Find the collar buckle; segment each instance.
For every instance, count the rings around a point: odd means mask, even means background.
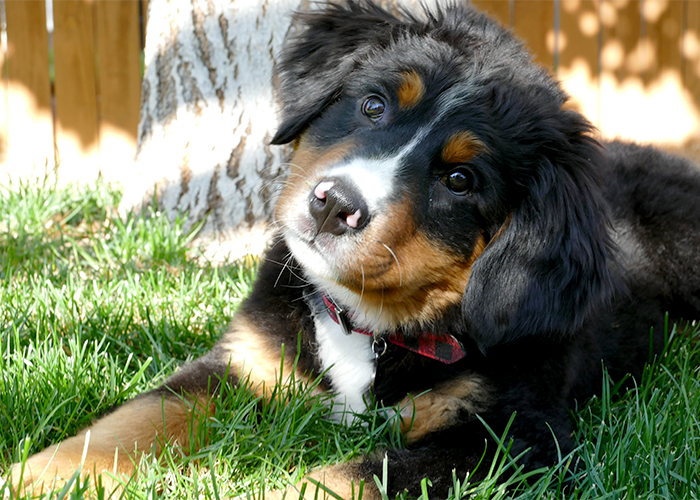
[[[334,301],[329,296],[328,298],[332,307],[328,308],[329,312],[333,312],[342,331],[346,335],[350,335],[353,330],[350,324],[350,319],[349,321],[348,315],[345,309]],[[324,295],[324,300],[326,297]]]

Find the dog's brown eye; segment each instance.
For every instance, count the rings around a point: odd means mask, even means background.
[[[362,106],[362,113],[374,122],[378,122],[382,117],[385,111],[386,107],[385,102],[378,96],[374,95],[366,98]]]
[[[465,195],[470,193],[473,189],[473,178],[471,173],[465,169],[457,169],[443,176],[441,180],[447,188],[455,194],[460,195]]]

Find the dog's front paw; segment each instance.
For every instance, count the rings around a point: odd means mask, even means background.
[[[114,446],[101,446],[97,442],[90,443],[89,433],[84,432],[55,445],[51,446],[30,457],[24,462],[13,465],[10,472],[10,484],[14,492],[24,495],[29,494],[35,495],[64,485],[74,478],[81,481],[88,475],[93,485],[99,482],[106,491],[113,491],[122,486],[117,477],[130,477],[134,472],[134,461],[123,453],[121,459]]]
[[[364,477],[361,471],[361,463],[348,463],[323,468],[313,472],[294,486],[286,489],[267,492],[263,495],[265,500],[360,500],[373,500],[381,498],[373,479]]]

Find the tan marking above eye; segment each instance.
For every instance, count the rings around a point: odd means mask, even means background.
[[[486,146],[469,131],[461,131],[451,136],[447,141],[443,147],[441,157],[444,162],[452,164],[464,163],[469,161],[486,150]]]
[[[415,70],[413,70],[402,74],[402,83],[398,90],[399,106],[404,109],[415,106],[423,96],[425,89],[421,78]]]

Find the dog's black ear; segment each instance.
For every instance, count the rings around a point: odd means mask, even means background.
[[[469,332],[483,352],[493,346],[529,335],[548,335],[554,337],[572,334],[602,305],[608,302],[618,285],[613,243],[609,234],[609,221],[595,164],[604,161],[598,143],[587,134],[588,123],[575,112],[560,111],[560,120],[546,125],[545,134],[562,137],[568,127],[573,135],[547,147],[535,162],[534,173],[530,178],[522,202],[517,206],[473,266],[463,300],[463,313]]]
[[[322,10],[296,14],[295,20],[301,30],[300,34],[291,40],[281,55],[278,72],[282,109],[281,124],[271,144],[284,144],[293,140],[332,102],[341,94],[344,81],[357,66],[364,52],[388,45],[400,28],[401,21],[369,0],[352,0],[342,4],[331,3]]]

